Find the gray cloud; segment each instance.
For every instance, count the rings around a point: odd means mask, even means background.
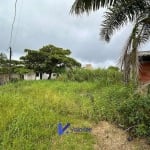
[[[25,48],[34,49],[38,49],[45,45],[49,44],[53,44],[57,46],[69,49],[72,51],[72,56],[77,59],[84,63],[91,63],[95,66],[101,66],[105,67],[116,62],[121,53],[126,40],[131,30],[131,25],[116,33],[109,44],[101,41],[99,35],[100,25],[103,19],[104,9],[102,9],[99,11],[92,13],[88,16],[87,15],[77,16],[69,14],[70,9],[72,4],[73,4],[74,0],[57,0],[53,1],[47,0],[40,1],[34,0],[27,1],[23,0],[19,0],[18,2],[17,17],[14,30],[12,47],[13,49],[13,58],[18,58],[25,53],[23,53]],[[0,33],[1,31],[0,40],[0,50],[6,53],[7,51],[10,33],[10,30],[13,16],[14,8],[14,1],[5,0],[0,3]],[[149,47],[149,43],[143,48],[147,49]]]

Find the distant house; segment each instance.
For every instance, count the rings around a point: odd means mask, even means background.
[[[41,73],[35,73],[34,72],[30,73],[24,74],[24,80],[47,80],[49,78],[49,74],[44,73],[40,74]],[[51,75],[51,79],[56,79],[57,75],[56,73],[52,73]]]
[[[40,79],[44,80],[42,79],[48,79],[49,75],[44,73],[43,74],[31,72],[32,73],[28,73],[24,74],[24,80],[42,80]]]
[[[83,66],[84,69],[93,70],[92,64],[86,64],[84,68]]]
[[[141,51],[138,53],[140,65],[139,78],[140,82],[143,83],[150,83],[150,51]]]
[[[26,80],[38,80],[38,76],[37,78],[35,73],[27,73],[23,75],[25,76],[23,77],[25,81]]]
[[[56,73],[52,73],[51,75],[51,79],[53,79],[53,80],[57,78],[58,74]]]
[[[33,73],[27,73],[23,75],[23,79],[26,80],[47,80],[49,78],[49,74],[43,73],[44,74],[37,73],[31,72]],[[0,85],[2,85],[9,82],[9,74],[0,74]],[[11,74],[11,80],[15,80],[18,79],[16,80],[22,79],[19,74]],[[52,73],[51,76],[52,81],[53,80],[57,78],[58,74],[57,76],[57,73]]]

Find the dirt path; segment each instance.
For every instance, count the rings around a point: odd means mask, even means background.
[[[127,133],[124,131],[118,128],[113,125],[108,123],[109,122],[102,121],[92,129],[92,133],[96,138],[96,144],[94,146],[95,150],[150,150],[150,145],[147,145],[145,141],[144,140],[134,139],[133,141],[129,142],[127,139]]]

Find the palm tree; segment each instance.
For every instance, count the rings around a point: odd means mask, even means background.
[[[138,79],[139,64],[137,50],[141,44],[142,44],[148,41],[150,36],[150,1],[148,0],[76,0],[72,6],[71,11],[71,13],[75,13],[75,14],[79,15],[85,12],[89,15],[90,11],[95,11],[103,7],[107,8],[106,12],[105,13],[105,19],[102,24],[102,29],[100,33],[102,39],[108,42],[110,41],[111,37],[114,33],[114,31],[118,30],[129,22],[135,23],[132,31],[124,48],[124,50],[123,54],[120,59],[121,61],[121,68],[123,68],[125,81],[128,82],[130,72],[132,71],[132,75],[134,79]],[[132,70],[130,68],[131,65]]]
[[[129,81],[129,77],[131,70],[132,72],[132,76],[135,82],[137,81],[139,73],[140,66],[139,61],[138,54],[138,50],[141,44],[143,44],[149,40],[150,34],[150,17],[145,17],[147,18],[139,18],[137,19],[132,31],[130,35],[124,48],[124,51],[122,56],[120,60],[121,60],[121,68],[124,68],[124,78],[127,83]]]

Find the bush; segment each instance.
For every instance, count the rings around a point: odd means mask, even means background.
[[[117,83],[122,80],[122,76],[121,72],[117,71],[118,70],[104,69],[99,69],[91,70],[83,69],[79,68],[81,69],[75,69],[67,71],[66,74],[61,75],[58,80],[68,81],[66,80],[73,81],[81,82],[86,81],[92,81],[90,82],[96,81],[104,84],[105,85]]]
[[[14,83],[19,81],[21,79],[15,78],[11,78],[10,82]]]
[[[118,109],[119,115],[120,115],[121,123],[123,123],[126,129],[127,128],[128,128],[130,133],[134,136],[150,136],[150,98],[149,96],[145,97],[143,97],[136,95],[138,96],[133,96],[135,97],[130,100],[128,100],[124,101]]]

